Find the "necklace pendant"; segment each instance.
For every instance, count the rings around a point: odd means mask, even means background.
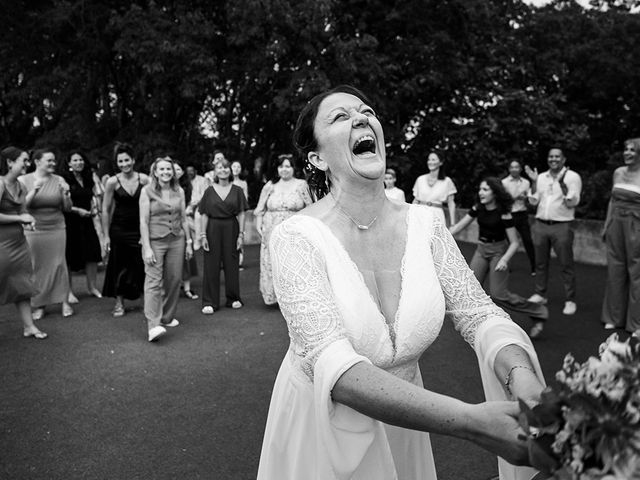
[[[363,230],[368,230],[369,228],[369,226],[365,225],[358,224],[357,227],[358,229]]]

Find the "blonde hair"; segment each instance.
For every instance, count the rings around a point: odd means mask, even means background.
[[[156,175],[156,169],[158,164],[163,161],[169,162],[171,165],[173,173],[173,176],[170,181],[169,184],[171,190],[178,191],[179,185],[175,169],[175,163],[170,157],[166,156],[167,157],[159,157],[154,161],[149,170],[150,182],[151,189],[154,193],[159,194],[161,190],[160,184]]]

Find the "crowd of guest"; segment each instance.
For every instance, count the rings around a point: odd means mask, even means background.
[[[272,278],[269,239],[273,227],[314,202],[309,187],[315,185],[313,177],[305,181],[292,154],[278,155],[272,163],[271,175],[262,171],[262,158],[254,166],[254,182],[246,182],[241,162],[228,160],[222,150],[214,151],[202,176],[196,166],[167,155],[157,156],[149,167],[138,165],[133,146],[120,142],[114,147],[111,172],[100,176],[82,150],[72,150],[59,162],[53,150],[39,149],[29,153],[11,146],[1,151],[0,180],[0,304],[15,303],[25,336],[42,340],[48,336],[35,325],[55,305],[61,305],[62,317],[72,316],[82,294],[72,291],[71,273],[83,271],[89,296],[114,298],[112,316],[121,317],[127,313],[125,302],[143,298],[149,341],[154,341],[178,324],[177,311],[180,294],[190,300],[202,299],[201,313],[211,315],[223,305],[235,309],[242,308],[240,275],[243,265],[246,218],[250,193],[255,203],[255,227],[261,240],[259,285],[264,305],[277,305]],[[417,177],[412,188],[412,203],[432,209],[454,235],[477,220],[479,228],[478,246],[471,262],[472,269],[481,284],[487,277],[486,289],[496,303],[505,309],[528,314],[534,322],[529,336],[540,337],[548,320],[547,283],[552,249],[560,265],[565,295],[563,315],[573,315],[577,311],[573,248],[575,208],[580,202],[582,182],[579,174],[569,168],[561,148],[550,148],[547,159],[548,171],[540,173],[516,160],[510,161],[505,178],[486,177],[479,185],[477,200],[456,223],[456,183],[446,175],[442,153],[428,153],[425,173]],[[611,200],[603,233],[607,249],[608,279],[602,317],[605,329],[622,328],[636,335],[640,328],[640,299],[637,237],[640,206],[640,138],[625,142],[623,166],[615,170]],[[527,300],[509,290],[510,260],[522,244],[531,268],[534,292]],[[384,178],[384,190],[389,201],[406,202],[405,190],[398,188],[396,169],[387,168]],[[190,283],[200,275],[194,252],[202,248],[202,289],[199,295]],[[107,264],[102,289],[97,284],[98,264]],[[224,277],[224,301],[220,301],[222,273]]]

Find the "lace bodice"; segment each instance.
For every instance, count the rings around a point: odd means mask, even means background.
[[[414,377],[419,357],[438,336],[446,312],[467,342],[473,345],[478,326],[490,317],[509,317],[492,303],[468,267],[453,238],[440,219],[429,208],[413,205],[408,208],[406,245],[401,269],[401,290],[397,314],[392,324],[388,324],[368,290],[360,272],[338,240],[324,223],[309,216],[295,215],[275,228],[271,237],[274,287],[289,330],[291,357],[309,381],[313,381],[315,361],[327,346],[341,339],[348,339],[357,353],[369,359],[372,363],[406,380]]]

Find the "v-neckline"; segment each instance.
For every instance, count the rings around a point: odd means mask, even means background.
[[[120,186],[127,194],[129,197],[134,198],[140,186],[140,180],[139,175],[138,173],[137,179],[137,183],[136,187],[133,192],[133,194],[128,191],[122,183],[119,176],[118,178],[117,174],[116,177]]]
[[[20,197],[20,193],[22,189],[18,180],[15,181],[16,188],[17,192],[16,191],[17,195],[13,195],[15,194],[9,189],[9,182],[8,182],[4,179],[2,179],[3,184],[4,183],[5,187],[5,191],[9,194],[13,202],[18,202]]]
[[[228,192],[227,193],[224,198],[222,197],[216,189],[212,184],[212,188],[216,194],[222,202],[225,202],[226,200],[229,196],[230,195],[233,184],[230,184],[229,187],[230,187]]]
[[[368,293],[368,297],[379,317],[388,330],[388,335],[391,342],[394,354],[394,359],[397,352],[397,328],[404,299],[406,273],[405,275],[406,260],[410,238],[410,216],[412,209],[410,205],[406,213],[405,218],[406,232],[405,236],[404,249],[400,266],[400,289],[398,299],[398,305],[392,323],[388,322],[386,317],[381,309],[381,303],[377,302],[373,294],[369,288],[365,280],[362,272],[352,258],[340,240],[323,221],[315,217],[303,214],[298,215],[310,218],[319,224],[330,235],[345,258],[346,262],[350,264],[365,291]]]

